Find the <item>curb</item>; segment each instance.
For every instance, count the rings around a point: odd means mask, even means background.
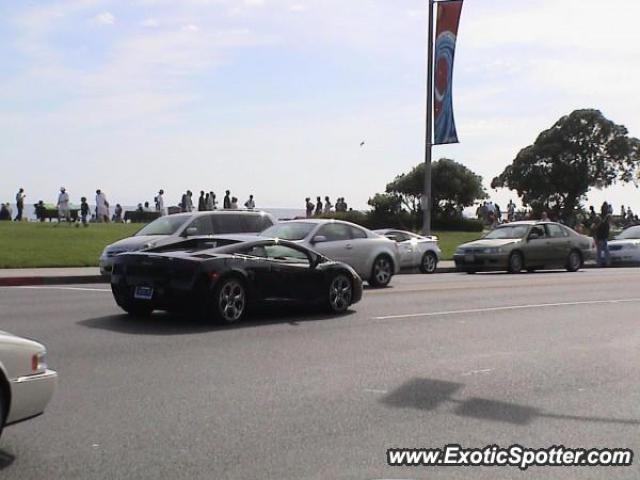
[[[12,277],[0,278],[0,286],[10,287],[15,286],[38,286],[53,285],[76,284],[109,283],[108,278],[101,275],[87,275],[83,276],[69,276],[27,277]]]

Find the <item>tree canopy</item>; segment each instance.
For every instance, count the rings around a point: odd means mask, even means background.
[[[432,163],[432,202],[434,214],[461,214],[463,208],[472,205],[476,200],[488,197],[482,185],[482,177],[478,175],[463,165],[451,159],[443,158]],[[409,172],[400,175],[387,185],[386,190],[389,194],[400,196],[404,205],[412,212],[417,212],[420,208],[424,185],[424,163],[420,163]]]
[[[553,211],[562,218],[568,218],[582,202],[591,187],[602,188],[618,182],[634,182],[640,159],[640,140],[629,136],[626,128],[609,120],[599,110],[583,109],[562,117],[549,129],[540,133],[534,143],[520,150],[513,162],[498,176],[492,180],[491,188],[506,187],[517,191],[524,204],[538,211],[543,209]]]

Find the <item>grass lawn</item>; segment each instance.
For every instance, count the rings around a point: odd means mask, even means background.
[[[119,239],[129,236],[140,228],[142,224],[91,224],[88,228],[71,226],[66,224],[25,222],[0,222],[0,268],[70,267],[97,266],[98,257],[105,246]],[[444,259],[451,259],[455,249],[459,244],[481,237],[481,232],[434,232],[439,237]]]
[[[142,224],[92,224],[86,228],[68,224],[1,221],[0,226],[0,268],[68,267],[97,266],[98,257],[106,245],[122,238],[129,236],[140,228]]]

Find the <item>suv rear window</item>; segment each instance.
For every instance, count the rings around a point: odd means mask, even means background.
[[[265,215],[255,214],[212,214],[211,218],[213,225],[214,234],[239,233],[257,233],[262,231],[269,227],[273,224],[269,216]]]

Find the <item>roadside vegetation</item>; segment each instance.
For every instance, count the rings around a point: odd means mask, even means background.
[[[97,266],[98,257],[106,245],[120,239],[131,235],[141,228],[142,224],[92,224],[87,228],[76,228],[72,225],[51,223],[19,222],[0,222],[0,268],[74,267]],[[444,231],[434,233],[440,237],[440,244],[446,259],[450,259],[458,244],[480,237],[480,232],[452,232]]]

